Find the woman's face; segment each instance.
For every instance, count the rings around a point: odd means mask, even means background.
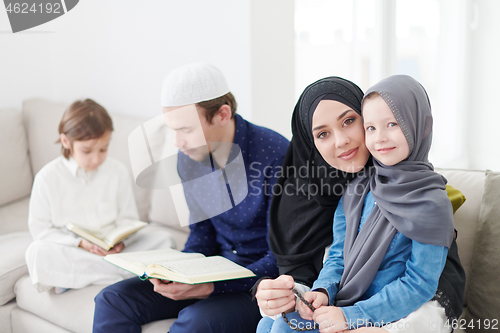
[[[343,171],[352,173],[359,172],[365,165],[369,157],[369,153],[365,143],[365,135],[361,116],[349,107],[339,102],[330,100],[322,100],[318,105],[313,115],[312,122],[312,129],[315,145],[323,158],[328,164],[335,168]]]

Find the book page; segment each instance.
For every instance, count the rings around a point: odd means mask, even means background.
[[[70,222],[66,224],[66,228],[72,232],[84,238],[94,244],[104,249],[105,250],[109,250],[112,246],[93,233],[73,223]]]
[[[142,221],[131,221],[128,223],[123,225],[117,226],[108,233],[103,238],[105,242],[109,244],[114,246],[122,240],[126,238],[140,229],[148,225],[147,223]]]
[[[127,261],[137,263],[145,267],[151,264],[155,264],[159,262],[166,263],[173,262],[173,261],[190,259],[199,258],[205,258],[203,254],[199,253],[187,253],[181,252],[177,250],[171,249],[162,249],[164,250],[142,251],[140,252],[122,253],[110,255],[108,256],[114,256],[118,257],[123,261]]]
[[[248,271],[247,269],[221,256],[215,256],[189,260],[185,261],[165,262],[157,262],[156,264],[172,271],[176,274],[186,276],[188,277],[193,276],[211,275],[215,273],[219,273],[223,274],[227,273],[243,271]]]

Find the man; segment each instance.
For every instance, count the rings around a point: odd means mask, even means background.
[[[144,282],[137,278],[126,280],[103,289],[95,300],[94,332],[140,332],[142,324],[168,318],[178,318],[170,328],[170,332],[254,332],[261,317],[256,302],[252,301],[249,290],[258,279],[265,276],[276,277],[278,273],[275,257],[270,252],[267,240],[268,212],[271,199],[270,193],[288,146],[288,140],[271,130],[249,123],[236,113],[236,101],[230,92],[223,74],[211,64],[196,63],[175,69],[164,81],[162,91],[162,102],[165,124],[175,132],[175,144],[179,149],[177,169],[183,184],[186,201],[190,210],[190,234],[183,251],[223,256],[253,271],[257,277],[251,278],[190,285],[153,279]]]

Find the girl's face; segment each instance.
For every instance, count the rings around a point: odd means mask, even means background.
[[[343,171],[352,173],[359,172],[365,165],[369,157],[369,153],[365,145],[363,125],[361,116],[349,107],[339,102],[330,100],[322,100],[318,105],[313,115],[312,122],[312,129],[315,145],[318,150],[325,161],[333,167]]]
[[[61,141],[64,147],[71,150],[71,155],[81,168],[88,172],[96,170],[105,160],[107,156],[109,143],[111,138],[111,131],[106,131],[100,138],[81,141],[74,141],[71,148],[71,144],[68,139],[64,134],[61,134]]]
[[[366,133],[366,145],[371,154],[384,165],[391,166],[396,164],[406,159],[409,154],[409,145],[391,110],[381,96],[377,94],[368,98],[364,101],[362,109],[364,121],[364,126]]]

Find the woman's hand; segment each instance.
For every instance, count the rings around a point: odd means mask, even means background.
[[[295,286],[293,277],[286,275],[282,275],[275,279],[265,279],[260,282],[257,288],[257,291],[255,295],[259,306],[265,315],[271,316],[285,312],[293,311],[295,304],[295,297],[291,289]]]
[[[121,242],[117,244],[112,248],[108,251],[107,251],[92,243],[84,239],[83,238],[78,246],[89,252],[100,256],[105,256],[109,254],[121,253],[120,252],[124,250],[124,246],[123,242]]]
[[[345,316],[340,308],[335,306],[323,306],[315,310],[312,317],[314,321],[320,325],[320,329],[319,329],[321,333],[326,333],[343,332],[348,330],[348,327]]]
[[[310,303],[316,310],[323,306],[328,305],[328,296],[322,292],[310,291],[303,295],[304,299]],[[313,312],[303,301],[298,301],[297,308],[300,316],[304,319],[309,320],[313,320]]]

